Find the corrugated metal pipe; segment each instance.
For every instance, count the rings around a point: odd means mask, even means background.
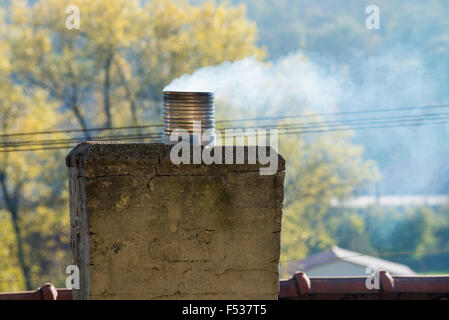
[[[197,137],[200,132],[201,136],[207,130],[215,132],[215,113],[214,94],[211,92],[191,92],[169,91],[163,91],[163,117],[164,129],[162,139],[164,143],[169,144],[177,143],[174,141],[170,141],[170,136],[175,130],[180,129],[187,131],[189,134],[191,143],[198,143]],[[214,144],[216,135],[212,134],[206,139],[202,139],[201,145]]]

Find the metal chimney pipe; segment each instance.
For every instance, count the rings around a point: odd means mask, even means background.
[[[167,144],[173,144],[177,141],[170,141],[170,136],[172,132],[178,129],[186,130],[190,136],[190,142],[193,143],[197,142],[195,135],[198,132],[194,132],[194,122],[201,122],[201,136],[207,130],[211,129],[215,132],[215,115],[214,94],[211,92],[190,92],[168,91],[163,91],[163,116],[164,130],[162,140]],[[211,134],[209,139],[200,142],[204,145],[208,144],[210,145],[215,143],[215,134]]]

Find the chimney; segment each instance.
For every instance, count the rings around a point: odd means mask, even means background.
[[[278,265],[280,253],[280,235],[283,198],[284,160],[268,147],[266,151],[276,155],[278,168],[274,175],[260,175],[260,168],[265,166],[257,160],[255,164],[173,164],[169,156],[174,145],[155,143],[86,142],[75,147],[66,158],[69,175],[72,261],[80,270],[80,289],[73,289],[73,299],[277,299],[279,291]],[[198,96],[202,99],[201,107],[208,111],[198,113],[207,121],[212,113],[209,95],[192,95],[192,104],[196,104]],[[175,93],[165,93],[164,98],[165,115],[172,114],[171,105],[179,99]],[[256,147],[220,147],[222,154],[236,154],[236,148],[243,148],[245,160]],[[165,135],[173,128],[170,117],[165,117]],[[178,112],[175,117],[177,126],[182,124]],[[204,151],[206,147],[190,145]],[[205,126],[213,126],[213,121],[208,121]]]
[[[164,129],[163,137],[162,141],[169,145],[175,143],[170,140],[170,134],[176,130],[184,130],[189,133],[192,144],[199,138],[195,135],[202,135],[207,129],[211,132],[215,131],[215,117],[214,94],[211,92],[189,92],[163,91],[163,107]],[[206,145],[215,145],[215,137],[212,133],[205,141],[201,140],[201,144]],[[195,133],[195,120],[200,126]]]

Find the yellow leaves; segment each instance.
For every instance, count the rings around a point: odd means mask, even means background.
[[[62,117],[60,114],[54,112],[56,106],[48,100],[48,92],[42,89],[35,89],[30,95],[22,98],[22,102],[25,106],[25,110],[16,121],[14,128],[18,132],[28,132],[46,130],[57,126]]]
[[[224,61],[231,61],[250,56],[257,56],[262,58],[264,54],[255,44],[256,38],[256,26],[246,20],[244,8],[234,8],[223,2],[217,6],[211,1],[197,7],[190,6],[184,1],[164,1],[159,0],[155,1],[149,1],[145,9],[147,13],[146,24],[151,31],[151,36],[148,47],[143,50],[149,64],[150,76],[161,83],[160,88],[172,79],[186,73],[192,72],[199,67],[217,64]]]
[[[11,13],[11,17],[13,17],[17,24],[20,25],[24,25],[28,19],[29,15],[29,8],[26,0],[14,0],[16,1],[12,1],[9,10]]]
[[[79,97],[77,103],[94,125],[102,125],[101,120],[107,119],[103,113],[105,78],[109,74],[110,110],[121,110],[121,117],[114,116],[113,122],[130,120],[130,105],[137,105],[137,109],[153,101],[135,101],[156,96],[161,89],[174,78],[203,66],[240,59],[247,56],[263,57],[264,52],[256,46],[256,29],[254,24],[247,21],[244,7],[235,8],[226,3],[217,5],[211,2],[196,6],[191,6],[187,0],[150,0],[143,5],[137,0],[76,0],[39,0],[31,7],[26,7],[25,1],[14,3],[11,10],[8,39],[11,44],[12,70],[20,80],[49,89],[55,99],[68,108],[67,95],[74,92],[89,92],[89,96]],[[80,13],[80,30],[70,30],[65,27],[67,15],[65,10],[68,5],[78,5]],[[122,72],[121,66],[125,69],[125,79]],[[129,116],[123,116],[124,109]],[[3,64],[0,57],[0,69]]]
[[[60,235],[63,237],[67,237],[68,233],[69,219],[68,206],[63,206],[68,209],[62,209],[65,214],[61,214],[61,209],[62,208],[51,208],[43,205],[33,209],[33,212],[28,212],[29,219],[27,219],[24,227],[26,228],[28,232],[38,232],[41,230],[45,231],[46,234],[43,236],[50,236],[61,231],[64,232]],[[67,230],[59,230],[62,228],[67,228]]]
[[[119,0],[109,1],[105,0],[89,1],[80,1],[79,5],[82,24],[81,29],[89,38],[92,42],[101,47],[108,48],[119,46],[127,47],[134,41],[139,34],[139,22],[141,15],[141,9],[137,0]]]
[[[4,39],[2,34],[0,32],[0,74],[8,74],[10,70],[10,63],[9,58],[10,46],[7,42],[2,39]]]
[[[187,23],[193,22],[194,18],[191,13],[195,12],[195,8],[190,7],[186,1],[165,0],[148,1],[144,9],[146,14],[145,18],[149,28],[154,29],[156,35],[162,38],[169,35],[171,33],[176,33],[179,29]]]
[[[20,86],[9,83],[6,80],[0,83],[0,113],[2,121],[0,124],[1,129],[0,134],[32,132],[53,129],[61,122],[63,116],[55,112],[55,105],[48,100],[48,92],[42,89],[30,90],[25,94]],[[24,180],[28,182],[23,186],[24,196],[32,193],[34,198],[39,194],[43,194],[48,193],[48,188],[45,184],[41,184],[36,181],[41,175],[43,171],[47,170],[49,162],[47,153],[41,151],[33,153],[26,152],[0,153],[0,169],[6,172],[8,177],[8,185],[13,186]],[[8,136],[1,139],[3,143],[15,148],[19,142],[21,149],[26,149],[28,144],[34,141],[43,139],[42,136]],[[62,134],[46,135],[44,139],[49,139],[62,138]]]
[[[254,46],[256,39],[256,29],[254,24],[247,21],[244,7],[234,8],[225,3],[221,3],[216,8],[213,2],[208,2],[201,7],[194,11],[195,21],[192,25],[192,38],[200,40],[195,45],[200,46],[209,54],[199,57],[199,65],[204,66],[210,64],[216,64],[221,61],[231,60],[237,60],[249,56],[254,56],[263,57],[263,51]]]
[[[18,266],[18,262],[16,256],[16,240],[14,236],[14,232],[9,214],[6,210],[0,210],[0,271],[1,269],[0,278],[0,292],[9,291],[17,291],[22,290],[23,279],[21,271]]]
[[[202,66],[217,64],[226,60],[236,60],[250,55],[263,56],[263,52],[256,45],[256,27],[247,21],[243,7],[233,9],[228,3],[217,5],[211,2],[196,7],[183,0],[151,0],[143,2],[138,0],[40,0],[36,1],[14,0],[11,4],[8,18],[0,21],[0,125],[3,145],[23,149],[55,146],[54,140],[69,138],[65,133],[25,136],[4,136],[4,134],[43,131],[67,127],[79,127],[81,117],[89,127],[104,125],[106,100],[110,101],[109,109],[113,115],[113,125],[130,125],[131,105],[141,113],[158,114],[154,98],[164,86],[174,78]],[[57,247],[67,243],[68,216],[66,203],[68,192],[62,183],[67,178],[63,159],[66,151],[35,150],[0,154],[0,169],[6,172],[8,188],[12,190],[20,184],[20,215],[23,219],[24,237],[37,237],[28,243],[27,255],[33,256],[33,246],[38,246],[42,257],[50,252],[56,255],[46,259],[62,261],[65,253],[45,247]],[[15,265],[15,243],[5,241],[13,246],[11,251],[0,242],[0,270],[6,270],[12,278],[15,271],[2,264],[1,258],[9,255],[8,265]],[[77,5],[80,12],[80,30],[69,30],[66,26],[68,5]],[[0,230],[0,237],[14,235],[8,226]],[[33,263],[33,272],[42,272],[39,263]],[[81,115],[75,120],[75,108],[79,108]],[[7,224],[4,216],[0,216],[0,224]],[[21,288],[8,286],[16,290]]]

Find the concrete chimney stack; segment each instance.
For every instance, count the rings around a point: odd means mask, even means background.
[[[91,143],[82,143],[72,150],[65,160],[69,170],[72,263],[80,268],[81,286],[79,290],[73,290],[73,299],[277,299],[279,290],[278,266],[280,251],[281,218],[283,198],[284,160],[278,155],[278,171],[273,175],[259,175],[260,164],[173,164],[170,159],[170,151],[173,146],[148,143]],[[252,149],[245,146],[246,154]],[[224,149],[237,147],[219,147]]]

